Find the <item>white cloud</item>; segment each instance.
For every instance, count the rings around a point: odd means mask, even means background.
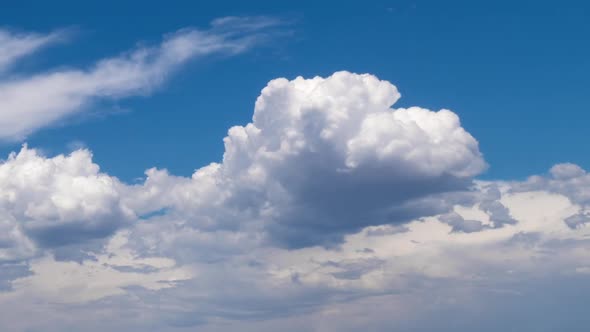
[[[57,261],[50,255],[31,260],[30,267],[31,275],[19,278],[11,282],[12,292],[0,296],[0,303],[6,303],[20,297],[39,298],[59,303],[81,303],[100,299],[109,296],[125,294],[125,287],[138,286],[151,290],[157,290],[174,287],[176,283],[193,277],[192,272],[187,267],[177,267],[174,260],[162,257],[155,257],[141,258],[131,250],[125,247],[127,240],[125,231],[115,235],[109,242],[105,248],[104,253],[96,254],[92,257],[81,262],[67,261]]]
[[[550,174],[556,179],[561,180],[566,180],[578,177],[584,176],[586,172],[582,168],[577,165],[569,163],[565,163],[561,164],[554,165],[550,170]]]
[[[4,232],[0,240],[0,253],[13,264],[23,264],[29,271],[1,269],[0,278],[7,288],[0,297],[0,322],[24,315],[28,308],[36,310],[32,319],[11,321],[13,330],[41,329],[49,322],[62,329],[98,331],[106,324],[114,330],[161,331],[194,330],[197,324],[202,331],[274,331],[278,329],[333,331],[369,329],[406,331],[437,328],[430,317],[439,317],[439,330],[452,331],[458,321],[470,328],[484,321],[490,331],[502,329],[500,321],[480,318],[505,314],[506,305],[530,317],[540,304],[538,293],[565,307],[572,301],[558,296],[570,286],[578,294],[590,294],[584,274],[588,271],[588,174],[572,164],[555,165],[547,176],[534,176],[522,182],[483,181],[473,180],[486,166],[475,139],[461,125],[457,116],[447,109],[435,112],[416,107],[404,109],[391,108],[400,96],[394,85],[373,76],[339,72],[327,78],[272,80],[257,99],[252,123],[229,129],[223,161],[199,169],[189,178],[171,175],[165,170],[149,169],[144,183],[129,185],[101,172],[86,149],[50,158],[26,147],[0,165],[0,226]],[[82,248],[75,240],[94,243]]]
[[[60,155],[50,158],[42,157],[36,150],[32,150],[24,146],[20,152],[11,154],[7,160],[0,164],[0,213],[6,233],[18,247],[29,248],[28,252],[34,252],[34,246],[50,247],[83,242],[110,235],[122,225],[126,224],[135,217],[134,212],[122,205],[117,179],[99,172],[99,166],[91,162],[91,153],[87,150],[77,150],[68,156]],[[0,250],[0,258],[6,260],[16,259],[13,248],[3,246]]]
[[[575,203],[583,205],[587,207],[590,203],[590,175],[578,166],[567,163],[565,164],[557,164],[550,169],[550,177],[540,176],[536,175],[530,176],[527,180],[522,183],[515,183],[513,187],[513,191],[523,191],[546,190],[553,192],[562,194],[568,197]]]
[[[16,303],[19,298],[45,300],[72,304],[59,310],[78,310],[81,314],[72,323],[73,327],[87,324],[95,313],[116,305],[123,309],[108,314],[120,320],[113,327],[129,326],[137,329],[173,331],[184,325],[189,331],[197,323],[202,330],[255,331],[267,324],[275,326],[304,326],[306,330],[338,331],[341,321],[358,329],[369,322],[348,317],[353,311],[355,317],[372,316],[371,324],[386,326],[396,316],[395,326],[402,331],[410,331],[412,326],[428,326],[429,321],[419,318],[443,313],[451,320],[473,317],[473,305],[492,313],[497,312],[507,303],[527,298],[562,286],[535,289],[534,283],[555,283],[556,278],[575,278],[586,270],[584,264],[590,257],[586,241],[587,226],[572,231],[562,220],[579,210],[565,196],[545,192],[505,193],[499,199],[517,220],[517,224],[470,233],[451,232],[451,227],[435,217],[406,223],[407,231],[375,234],[370,227],[348,236],[337,250],[318,247],[289,250],[263,246],[247,247],[247,240],[229,232],[222,236],[215,236],[216,231],[197,231],[171,217],[157,217],[150,232],[151,239],[160,237],[160,241],[152,241],[138,253],[121,247],[126,236],[116,236],[105,253],[96,255],[97,261],[61,262],[46,258],[38,259],[31,265],[34,275],[17,279],[9,298]],[[156,251],[163,250],[171,245],[179,259],[190,261],[191,267],[176,268],[172,260],[160,258],[152,262],[148,247]],[[173,288],[162,288],[154,295],[125,286],[155,287],[153,280],[182,279],[192,277]],[[485,223],[491,216],[474,205],[455,210],[467,219],[479,216]],[[51,282],[52,276],[67,272],[74,280],[64,279],[69,288],[60,283]],[[137,315],[136,309],[148,318],[144,323],[128,321],[126,317]],[[157,266],[167,272],[136,272],[146,265]],[[135,267],[133,271],[117,271],[122,266]],[[87,330],[99,329],[100,324],[96,323]],[[80,286],[80,292],[65,291]],[[563,306],[568,301],[553,299]],[[80,307],[92,299],[92,305]],[[220,256],[219,249],[227,251]]]
[[[44,47],[61,40],[66,36],[63,30],[45,35],[30,33],[17,33],[0,29],[0,74],[20,59],[35,52]]]
[[[277,79],[270,82],[257,99],[252,123],[231,128],[225,140],[225,152],[222,164],[213,164],[196,172],[191,181],[172,177],[160,171],[150,170],[145,185],[137,187],[133,197],[145,196],[130,205],[139,206],[143,201],[145,206],[154,209],[168,207],[180,213],[190,212],[190,221],[196,227],[255,228],[264,232],[269,241],[288,247],[338,244],[344,234],[357,231],[364,226],[403,222],[415,218],[444,212],[453,205],[441,196],[448,193],[468,189],[472,178],[486,168],[475,139],[461,127],[458,117],[447,109],[436,112],[416,107],[405,109],[390,108],[400,96],[395,86],[370,75],[359,75],[346,72],[339,72],[327,78],[304,79],[300,77],[293,80]],[[147,205],[145,194],[152,197]]]
[[[184,29],[165,37],[160,45],[153,47],[142,47],[119,56],[100,60],[93,66],[87,69],[56,70],[23,78],[0,80],[0,139],[21,139],[32,132],[73,114],[81,112],[97,99],[115,99],[148,93],[163,82],[170,74],[191,59],[214,54],[236,54],[246,50],[269,36],[268,28],[281,23],[274,19],[260,18],[230,18],[214,21],[210,30]],[[39,36],[34,35],[8,36],[0,35],[0,45],[4,44],[12,50],[0,54],[0,66],[9,64],[55,39],[57,35]]]

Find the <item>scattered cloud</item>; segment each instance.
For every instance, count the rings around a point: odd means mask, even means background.
[[[475,140],[462,126],[457,115],[448,110],[432,111],[418,107],[394,108],[400,94],[395,86],[372,75],[339,72],[327,77],[271,80],[256,101],[252,123],[228,129],[223,161],[200,168],[190,177],[176,176],[163,169],[148,169],[143,183],[128,184],[100,171],[88,149],[78,149],[67,155],[48,157],[26,146],[0,164],[0,256],[4,268],[0,274],[0,321],[9,321],[14,331],[43,329],[48,325],[93,331],[109,328],[130,331],[214,331],[274,331],[278,329],[330,331],[433,329],[437,319],[423,320],[424,315],[440,319],[440,330],[451,331],[455,326],[474,327],[471,317],[484,317],[490,332],[505,327],[502,320],[485,319],[492,312],[512,318],[510,311],[520,307],[524,316],[549,303],[538,300],[547,294],[559,306],[572,302],[559,291],[590,293],[585,281],[590,253],[588,174],[573,164],[557,164],[548,173],[517,182],[476,180],[487,166]],[[193,56],[177,38],[190,32],[178,32],[137,64],[168,62],[166,52],[173,58]],[[260,21],[226,18],[212,23],[213,36],[231,33],[233,27],[262,29]],[[116,97],[151,88],[151,83],[130,85],[106,79],[100,95]],[[102,68],[136,61],[134,53]],[[36,314],[25,320],[7,317],[22,317],[27,309]],[[177,46],[163,46],[174,40]]]

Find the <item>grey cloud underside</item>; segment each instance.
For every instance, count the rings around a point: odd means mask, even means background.
[[[453,227],[453,231],[464,232],[468,233],[481,231],[487,229],[499,228],[505,225],[514,225],[518,221],[514,219],[505,205],[500,202],[502,195],[497,186],[492,184],[469,194],[473,195],[462,201],[456,201],[451,203],[463,205],[476,204],[478,208],[489,216],[489,224],[484,224],[481,220],[466,219],[456,212],[452,211],[440,216],[440,220],[448,224]]]
[[[449,191],[456,190],[466,190],[469,183],[464,181],[440,181],[430,181],[421,188],[419,183],[410,183],[414,190],[406,190],[403,195],[399,195],[399,186],[403,187],[403,183],[389,183],[385,181],[374,187],[367,184],[357,186],[353,185],[341,187],[347,181],[333,182],[335,178],[323,177],[315,184],[298,193],[297,199],[281,210],[280,216],[274,218],[268,229],[270,239],[273,243],[290,248],[298,248],[320,244],[329,246],[341,243],[345,235],[356,232],[365,227],[387,224],[399,224],[423,217],[436,215],[447,211],[452,208],[454,200]],[[334,182],[341,184],[333,186]],[[442,192],[446,194],[436,194]]]

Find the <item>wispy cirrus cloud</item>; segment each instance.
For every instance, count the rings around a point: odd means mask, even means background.
[[[176,70],[191,60],[215,54],[232,55],[239,54],[271,38],[274,33],[273,29],[282,23],[279,19],[264,17],[228,17],[213,21],[208,29],[186,28],[165,36],[159,45],[134,49],[121,55],[100,60],[89,68],[83,69],[56,70],[16,79],[0,79],[0,140],[9,140],[22,139],[34,131],[63,119],[73,114],[82,112],[95,101],[103,99],[114,100],[131,96],[149,93],[159,86]],[[13,34],[0,30],[0,69],[7,68],[18,60],[59,39],[62,34],[54,33],[45,35],[35,34]]]
[[[47,34],[25,33],[19,33],[7,30],[0,29],[0,73],[10,68],[17,61],[24,57],[32,54],[47,46],[63,40],[68,36],[65,30],[58,31]]]

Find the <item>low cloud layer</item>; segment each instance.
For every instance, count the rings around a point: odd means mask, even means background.
[[[268,83],[256,101],[252,123],[228,129],[223,160],[197,170],[191,177],[176,176],[163,169],[148,169],[142,183],[128,184],[100,171],[89,150],[76,150],[69,155],[47,156],[26,145],[0,164],[0,322],[11,331],[60,330],[191,331],[262,331],[453,330],[473,328],[484,322],[490,331],[503,329],[502,321],[485,318],[491,314],[506,317],[516,308],[527,318],[539,307],[552,305],[538,299],[550,295],[556,304],[579,308],[563,294],[590,294],[584,280],[590,270],[588,173],[574,164],[557,164],[547,173],[518,182],[477,180],[487,166],[476,140],[463,128],[458,116],[449,110],[432,111],[418,107],[394,108],[400,94],[395,86],[372,75],[338,72],[328,77],[277,79]],[[72,74],[98,82],[77,103],[67,98],[72,113],[90,98],[126,96],[153,87],[170,67],[204,52],[239,52],[250,44],[248,31],[260,31],[274,22],[228,18],[214,22],[208,32],[182,31],[167,38],[161,46],[98,63],[94,70]],[[113,70],[129,73],[112,81],[106,73]],[[26,84],[18,89],[21,93],[31,87]]]

